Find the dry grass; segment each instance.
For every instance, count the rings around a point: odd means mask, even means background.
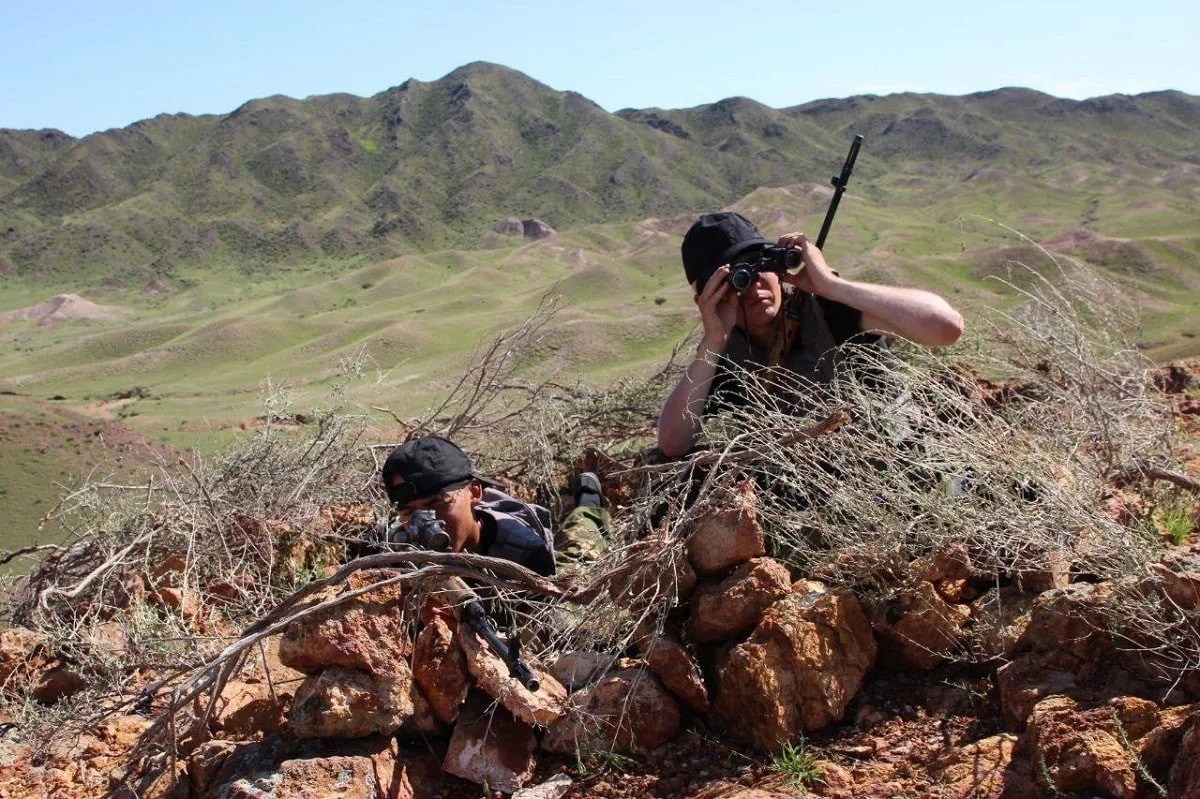
[[[613,552],[579,572],[544,582],[510,564],[471,557],[447,562],[403,552],[360,558],[313,586],[337,585],[361,568],[388,567],[399,583],[450,573],[497,597],[521,621],[539,631],[528,655],[545,660],[575,648],[620,653],[641,635],[664,629],[681,592],[677,580],[691,523],[702,513],[725,504],[748,480],[758,486],[759,514],[773,555],[794,569],[886,599],[909,562],[957,544],[967,547],[974,573],[998,584],[1070,563],[1073,575],[1125,583],[1144,575],[1162,551],[1162,541],[1139,528],[1123,526],[1102,513],[1102,502],[1113,476],[1168,461],[1168,420],[1148,380],[1150,365],[1120,335],[1119,307],[1085,268],[1054,261],[1052,279],[1028,269],[1023,308],[981,323],[977,342],[945,353],[898,346],[892,353],[860,347],[827,390],[784,385],[813,399],[804,414],[788,414],[770,383],[788,384],[786,374],[753,381],[748,409],[703,421],[704,451],[675,464],[643,465],[636,456],[652,442],[654,416],[680,369],[674,358],[661,372],[598,390],[572,382],[520,378],[530,352],[538,351],[553,305],[487,347],[448,398],[409,428],[451,436],[478,455],[482,470],[510,478],[529,497],[553,505],[559,486],[591,448],[628,487],[612,530]],[[173,755],[177,731],[201,722],[190,701],[235,674],[248,647],[309,611],[300,603],[340,547],[337,526],[322,509],[352,503],[380,503],[374,467],[386,446],[363,441],[366,419],[339,409],[336,399],[299,435],[271,421],[223,458],[166,465],[144,486],[89,485],[65,497],[57,513],[73,536],[64,549],[48,552],[9,607],[13,621],[46,631],[64,647],[84,630],[116,618],[136,632],[129,586],[174,554],[185,556],[179,586],[204,596],[218,581],[240,586],[234,600],[222,596],[221,617],[244,628],[239,636],[211,638],[202,619],[156,608],[154,618],[169,626],[135,636],[139,661],[104,663],[80,646],[76,655],[108,702],[93,709],[115,708],[133,669],[154,668],[172,691],[171,704],[141,751],[159,767]],[[1195,611],[1130,600],[1111,609],[1131,644],[1150,652],[1157,636],[1190,630],[1190,643],[1172,644],[1160,660],[1175,677],[1200,667]],[[292,417],[281,393],[267,392],[267,420]],[[1011,381],[1007,388],[981,381],[958,363],[968,355],[984,373]]]

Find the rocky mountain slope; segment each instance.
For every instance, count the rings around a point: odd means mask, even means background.
[[[517,72],[494,64],[473,63],[429,83],[410,80],[369,98],[342,95],[253,99],[225,116],[164,115],[76,140],[57,131],[0,130],[0,273],[86,285],[172,276],[181,266],[232,263],[247,273],[282,268],[301,259],[361,260],[444,246],[473,246],[508,217],[537,217],[558,228],[599,221],[628,221],[725,205],[759,187],[820,181],[842,157],[853,133],[869,139],[858,166],[857,191],[886,194],[996,173],[1067,188],[1083,174],[1110,174],[1116,181],[1137,180],[1196,199],[1200,99],[1173,91],[1070,102],[1025,89],[1004,89],[961,97],[909,94],[852,97],[775,110],[743,97],[690,109],[605,111],[577,93],[555,91]]]

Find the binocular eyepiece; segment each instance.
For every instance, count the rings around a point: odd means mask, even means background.
[[[387,532],[387,542],[393,544],[405,544],[433,551],[449,551],[451,542],[443,521],[436,516],[436,512],[432,510],[417,510],[412,513],[407,523],[397,522],[390,526]]]
[[[782,275],[788,271],[802,266],[802,259],[800,251],[792,248],[775,246],[767,248],[756,260],[731,265],[728,277],[728,283],[737,293],[741,293],[758,281],[761,272],[774,272]]]

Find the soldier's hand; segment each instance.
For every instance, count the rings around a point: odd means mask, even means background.
[[[783,235],[778,240],[778,246],[794,248],[800,250],[803,267],[799,272],[785,275],[783,281],[804,291],[824,297],[828,287],[838,278],[827,264],[821,251],[802,231]]]
[[[737,321],[737,295],[728,284],[729,266],[723,265],[715,271],[707,281],[702,292],[694,299],[700,311],[704,332],[704,343],[710,349],[716,352],[723,352],[725,344]]]

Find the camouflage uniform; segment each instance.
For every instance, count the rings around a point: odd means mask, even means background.
[[[610,549],[607,534],[610,524],[610,518],[608,510],[602,507],[581,506],[573,509],[563,520],[555,553],[557,564],[560,569],[576,569],[582,564],[598,559]]]

